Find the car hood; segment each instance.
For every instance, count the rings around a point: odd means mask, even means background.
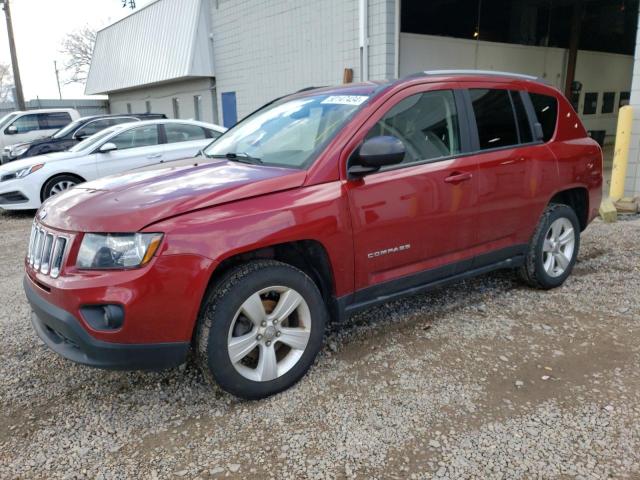
[[[82,184],[64,193],[51,198],[42,206],[39,216],[46,225],[64,230],[87,232],[128,232],[137,231],[155,222],[191,211],[234,201],[301,186],[306,178],[306,171],[292,169],[244,164],[222,160],[192,159],[170,162],[164,165],[144,168]]]

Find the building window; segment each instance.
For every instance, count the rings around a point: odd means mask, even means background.
[[[127,113],[131,114],[132,112],[132,107],[131,103],[127,103],[126,105],[127,109]]]
[[[615,92],[605,92],[603,95],[603,101],[601,111],[602,114],[613,113],[614,109],[615,101]]]
[[[626,91],[628,92],[622,92],[620,93],[619,106],[620,107],[629,105],[630,101],[630,92]]]
[[[586,115],[594,114],[597,112],[598,94],[597,92],[589,92],[585,94],[585,99],[583,109],[583,114]]]
[[[175,96],[172,100],[173,108],[173,114],[176,119],[180,118],[180,110],[179,99],[176,97]]]
[[[146,102],[145,100],[146,113],[151,113],[151,103],[148,99]]]
[[[195,95],[194,98],[194,116],[195,120],[201,120],[201,112],[202,96],[200,95]]]

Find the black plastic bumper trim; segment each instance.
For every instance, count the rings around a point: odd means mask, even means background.
[[[75,362],[97,368],[117,370],[158,370],[175,367],[184,362],[190,347],[189,342],[156,343],[150,344],[127,344],[107,342],[93,338],[73,315],[43,299],[26,275],[23,281],[25,293],[33,311],[31,320],[35,331],[48,347],[65,358]]]

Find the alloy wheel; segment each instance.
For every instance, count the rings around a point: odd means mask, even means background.
[[[297,291],[289,287],[273,286],[257,291],[244,301],[236,313],[229,330],[227,344],[229,358],[237,372],[248,379],[259,382],[271,381],[283,375],[296,365],[302,356],[308,344],[311,332],[311,315],[308,304]]]
[[[545,236],[543,247],[543,266],[546,273],[552,277],[559,277],[566,271],[572,261],[575,249],[575,231],[572,224],[569,219],[563,217],[555,220],[550,226]]]

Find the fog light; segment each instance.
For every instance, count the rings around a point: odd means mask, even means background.
[[[124,309],[119,305],[110,304],[108,305],[99,305],[83,306],[80,310],[83,317],[92,328],[96,330],[115,330],[121,328],[124,322]]]

